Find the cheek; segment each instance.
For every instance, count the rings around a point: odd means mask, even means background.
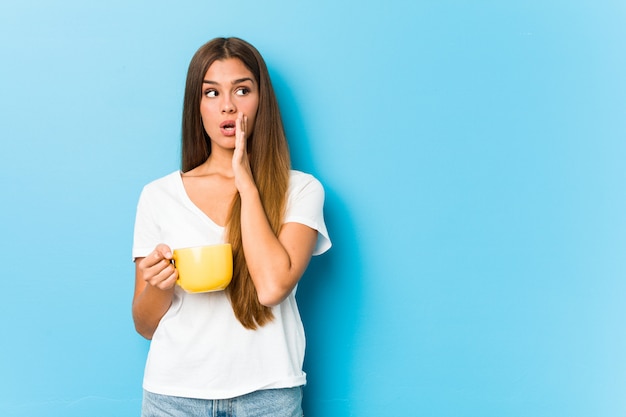
[[[256,117],[248,117],[248,128],[249,134],[252,134],[254,131],[256,123]]]
[[[203,96],[200,102],[200,110],[201,114],[208,116],[216,114],[216,111],[219,115],[220,110],[218,100],[208,98]]]
[[[256,104],[250,107],[249,111],[248,122],[249,126],[253,129],[256,124],[256,118],[258,114],[258,103],[256,103]]]
[[[215,118],[214,114],[216,113],[214,111],[210,106],[206,105],[201,105],[200,108],[200,113],[203,123],[205,124],[209,121],[214,120]]]

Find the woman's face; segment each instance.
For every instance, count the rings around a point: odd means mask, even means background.
[[[241,60],[233,58],[216,61],[209,67],[204,77],[202,91],[202,98],[200,104],[200,111],[204,128],[211,140],[212,145],[228,149],[235,149],[235,123],[239,112],[248,117],[246,137],[249,137],[253,130],[259,101],[259,87],[254,77]]]

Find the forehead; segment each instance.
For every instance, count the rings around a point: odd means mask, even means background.
[[[255,78],[252,73],[243,63],[240,59],[234,58],[228,58],[226,59],[214,61],[209,67],[204,76],[204,81],[209,81],[219,83],[231,83],[231,82],[248,78],[254,82]]]

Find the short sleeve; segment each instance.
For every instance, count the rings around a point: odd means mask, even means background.
[[[135,221],[132,254],[133,259],[147,256],[156,246],[160,241],[160,229],[150,209],[149,198],[149,193],[145,187],[140,196],[138,201]]]
[[[297,171],[292,171],[290,179],[289,193],[287,203],[284,223],[293,222],[303,224],[317,231],[318,235],[316,246],[312,255],[319,255],[325,252],[332,246],[327,229],[325,224],[323,211],[325,196],[323,186],[317,179],[310,175]]]

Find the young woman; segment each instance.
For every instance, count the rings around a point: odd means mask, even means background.
[[[182,122],[182,169],[144,186],[137,206],[133,251],[136,267],[136,277],[132,312],[137,331],[151,342],[144,377],[143,416],[184,416],[207,415],[292,417],[301,415],[302,386],[306,383],[302,367],[305,344],[303,328],[295,300],[296,287],[312,256],[325,252],[331,246],[323,217],[324,192],[320,183],[310,175],[290,169],[289,151],[277,102],[264,60],[253,46],[239,38],[217,38],[202,46],[192,58],[187,75]],[[173,249],[229,242],[233,249],[233,279],[226,291],[198,294],[187,293],[176,285],[177,271],[171,262]]]

